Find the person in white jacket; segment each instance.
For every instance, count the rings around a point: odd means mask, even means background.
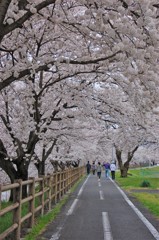
[[[115,178],[116,165],[113,161],[110,165],[110,168],[112,180],[116,179]]]

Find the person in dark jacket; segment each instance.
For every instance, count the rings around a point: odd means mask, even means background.
[[[102,170],[102,166],[100,162],[98,162],[97,168],[97,172],[98,180],[100,181]]]
[[[86,165],[87,175],[90,174],[91,167],[91,163],[90,165],[89,160]]]

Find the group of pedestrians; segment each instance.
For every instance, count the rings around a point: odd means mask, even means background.
[[[89,161],[88,161],[86,165],[87,173],[87,174],[91,174],[90,173],[92,170],[92,174],[95,175],[96,172],[99,180],[100,180],[103,167],[105,171],[105,177],[108,178],[110,177],[110,173],[111,173],[111,177],[113,181],[115,178],[116,166],[115,162],[110,162],[112,163],[107,162],[103,164],[102,165],[99,161],[97,165],[96,165],[94,161],[92,164],[92,166]]]

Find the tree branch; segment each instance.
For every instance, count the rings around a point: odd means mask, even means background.
[[[5,18],[5,16],[7,12],[9,6],[11,2],[11,0],[0,0],[0,32],[2,32],[3,26],[3,22]]]
[[[29,9],[23,16],[13,23],[9,25],[4,25],[2,26],[3,21],[5,17],[8,7],[11,1],[7,0],[1,0],[0,3],[0,9],[2,8],[4,9],[2,13],[2,15],[0,19],[1,23],[0,32],[0,42],[2,41],[3,37],[17,28],[21,28],[24,22],[26,21],[34,15],[34,13],[32,13]],[[57,1],[55,0],[47,0],[42,2],[36,6],[35,7],[37,10],[37,12],[46,7],[50,5],[51,4],[53,4]],[[24,3],[22,4],[25,5],[25,3],[24,1],[20,1]]]
[[[33,69],[25,69],[20,72],[18,77],[14,77],[14,75],[13,75],[6,79],[2,82],[0,82],[0,91],[11,84],[13,82],[19,80],[27,75],[30,75],[32,70]],[[99,62],[101,62],[110,59],[114,57],[118,54],[122,52],[120,50],[115,53],[111,54],[111,55],[100,58],[95,59],[91,59],[84,61],[77,61],[71,60],[70,59],[69,64],[76,65],[80,65],[95,64]],[[38,67],[35,71],[36,73],[42,71],[48,71],[49,69],[48,65],[50,64],[54,65],[56,62],[57,61],[52,61],[48,63]],[[68,60],[64,59],[65,60],[61,60],[60,63],[68,64]],[[74,75],[76,75],[75,73]]]

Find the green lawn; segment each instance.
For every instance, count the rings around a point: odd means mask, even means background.
[[[133,193],[132,195],[137,198],[137,200],[141,202],[152,214],[158,218],[159,218],[159,196],[158,194],[140,193]]]
[[[144,189],[151,190],[159,190],[159,167],[155,167],[153,168],[149,168],[137,169],[129,170],[129,174],[127,178],[121,178],[119,172],[117,172],[116,177],[116,181],[119,185],[119,186],[127,191],[139,201],[155,216],[159,218],[159,195],[155,193],[147,191],[148,192],[134,192],[135,189],[140,189],[140,190]],[[150,186],[148,187],[141,187],[143,181],[150,183]],[[133,189],[133,192],[130,191]]]
[[[149,168],[137,169],[133,169],[128,171],[129,174],[127,178],[121,178],[119,172],[117,172],[116,177],[116,179],[119,185],[125,189],[130,190],[128,189],[137,188],[141,188],[141,183],[146,180],[147,181],[150,183],[150,189],[159,189],[159,167],[155,167],[153,168]]]

